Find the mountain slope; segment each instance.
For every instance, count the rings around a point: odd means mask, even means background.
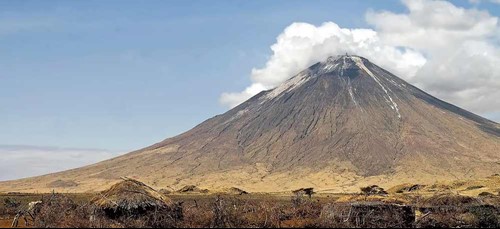
[[[267,192],[284,191],[307,186],[313,186],[320,190],[341,191],[352,191],[365,184],[393,185],[401,183],[429,183],[438,180],[473,179],[488,176],[500,170],[500,125],[435,98],[361,57],[344,55],[333,57],[309,67],[275,89],[263,92],[224,114],[211,118],[187,132],[144,149],[110,160],[82,168],[36,178],[0,183],[0,191],[10,191],[51,190],[50,183],[58,180],[77,182],[77,186],[63,187],[61,191],[79,191],[100,190],[117,181],[120,176],[134,177],[159,187],[178,187],[188,184],[194,184],[212,189],[221,189],[234,186],[242,187],[246,190]]]

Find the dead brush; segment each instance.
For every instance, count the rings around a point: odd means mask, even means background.
[[[50,194],[52,195],[42,197],[42,204],[36,215],[34,222],[34,226],[38,228],[60,227],[71,227],[75,228],[86,227],[94,227],[89,218],[90,212],[90,208],[86,205],[81,207],[72,200],[64,195],[60,194]],[[107,224],[103,224],[102,226],[107,226]]]
[[[492,228],[496,228],[500,227],[500,207],[484,203],[482,199],[464,196],[448,194],[443,194],[428,198],[421,203],[419,209],[424,215],[424,217],[418,218],[416,227],[444,227],[448,228],[455,227],[471,227]]]
[[[293,217],[292,213],[287,214],[284,209],[289,209],[289,206],[284,206],[275,202],[251,200],[242,199],[232,196],[219,195],[208,203],[202,203],[184,207],[184,219],[181,227],[214,227],[219,228],[242,227],[274,228],[281,227],[283,221]],[[288,218],[284,216],[288,214]]]
[[[281,227],[281,223],[284,219],[285,221],[283,208],[286,208],[278,203],[274,203],[266,201],[247,201],[249,200],[243,202],[240,208],[240,217],[243,219],[242,222],[245,222],[245,227],[270,228],[276,228]]]
[[[0,215],[15,215],[20,209],[21,203],[15,199],[13,198],[8,197],[4,199],[3,198],[3,203],[0,204]]]
[[[211,226],[218,228],[228,228],[235,227],[239,225],[246,225],[248,224],[245,219],[242,215],[241,212],[245,211],[245,204],[240,200],[236,199],[232,197],[223,197],[218,195],[215,199],[212,205],[213,218]]]
[[[8,197],[4,199],[4,205],[6,208],[17,209],[21,204],[20,202],[15,200],[15,199]]]
[[[358,228],[368,228],[379,227],[390,228],[406,228],[414,226],[415,216],[415,212],[411,206],[384,203],[380,202],[359,202],[357,203],[335,203],[324,206],[319,220],[321,227],[335,227]]]
[[[146,212],[148,213],[138,215],[134,214],[126,214],[114,219],[110,219],[105,217],[96,217],[97,222],[107,222],[108,224],[115,225],[115,227],[138,228],[166,228],[177,227],[179,222],[176,218],[172,217],[170,209],[159,209],[155,210]]]
[[[195,204],[197,205],[189,206],[184,206],[183,214],[184,218],[183,219],[180,223],[179,227],[186,228],[207,228],[211,227],[212,223],[213,218],[214,220],[214,215],[207,203],[207,205],[203,205]]]

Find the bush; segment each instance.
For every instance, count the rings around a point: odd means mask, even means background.
[[[480,197],[494,197],[495,195],[491,193],[487,192],[481,192],[481,193],[477,195]]]
[[[12,208],[16,209],[21,205],[20,202],[17,201],[12,198],[8,198],[10,197],[4,199],[4,206],[7,208]]]
[[[371,185],[373,186],[362,187],[361,189],[361,193],[365,195],[380,195],[385,196],[389,194],[382,188],[376,185]]]

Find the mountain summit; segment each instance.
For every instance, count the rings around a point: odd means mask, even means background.
[[[442,180],[469,179],[485,177],[500,171],[500,125],[433,97],[362,57],[347,55],[331,57],[304,70],[274,89],[262,92],[231,110],[208,120],[182,134],[141,150],[110,160],[82,168],[35,178],[0,183],[0,191],[52,190],[50,184],[60,180],[77,184],[63,189],[69,191],[102,190],[123,176],[138,178],[159,187],[179,187],[192,184],[211,189],[222,189],[235,186],[251,191],[274,192],[312,186],[320,190],[339,191],[353,191],[366,184],[391,185],[403,183],[429,183]]]

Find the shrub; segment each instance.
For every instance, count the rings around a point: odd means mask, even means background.
[[[17,208],[21,205],[20,202],[19,202],[12,198],[9,197],[4,199],[4,206],[7,208],[12,208],[16,209]]]
[[[382,188],[376,185],[371,185],[373,186],[362,187],[361,189],[361,193],[365,195],[380,195],[385,196],[389,194]]]
[[[482,192],[477,195],[480,197],[494,197],[495,195],[491,193],[487,192]]]

